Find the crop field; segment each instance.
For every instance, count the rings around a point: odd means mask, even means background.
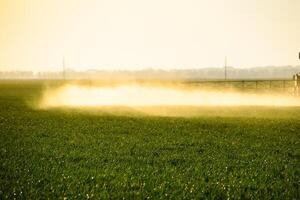
[[[152,111],[159,110],[165,114],[159,115],[145,114],[129,107],[77,108],[63,108],[41,109],[34,106],[46,86],[63,84],[61,81],[0,81],[0,199],[146,199],[300,199],[300,106],[223,106],[215,107],[179,106],[144,108]]]

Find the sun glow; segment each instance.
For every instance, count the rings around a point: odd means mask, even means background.
[[[182,69],[205,67],[218,67],[223,66],[224,56],[228,55],[228,65],[238,67],[249,67],[271,65],[299,65],[297,54],[300,44],[299,36],[300,32],[300,0],[194,0],[123,0],[112,0],[108,1],[98,0],[0,0],[0,70],[61,71],[62,56],[66,56],[66,66],[75,70],[101,69],[112,70],[133,70],[145,68]]]
[[[40,103],[40,107],[44,108],[63,107],[90,107],[113,106],[127,106],[131,107],[142,106],[250,106],[254,105],[263,106],[300,106],[300,99],[291,96],[275,95],[264,95],[252,94],[229,91],[225,92],[208,90],[189,90],[181,88],[154,86],[132,85],[126,85],[111,87],[89,87],[77,85],[67,85],[60,88],[45,91]]]

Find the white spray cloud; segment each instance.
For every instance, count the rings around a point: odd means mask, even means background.
[[[66,85],[59,88],[45,91],[40,103],[40,107],[46,108],[57,107],[90,107],[113,106],[127,106],[131,107],[146,106],[257,106],[300,106],[300,99],[292,96],[282,95],[260,94],[252,94],[239,92],[229,91],[203,90],[205,89],[191,90],[180,88],[157,86],[148,86],[135,84],[131,85],[124,85],[112,87],[97,87],[95,86],[89,87],[73,84],[75,85]]]

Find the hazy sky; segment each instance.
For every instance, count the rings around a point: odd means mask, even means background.
[[[78,70],[94,68],[99,69],[123,69],[162,68],[166,69],[177,68],[221,67],[227,54],[229,65],[240,67],[275,65],[299,65],[298,54],[300,47],[300,0],[0,0],[0,70],[32,70],[36,71],[61,70],[62,56],[66,56],[67,66]]]

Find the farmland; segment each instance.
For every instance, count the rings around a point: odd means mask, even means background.
[[[151,115],[141,114],[130,108],[122,107],[101,108],[89,110],[70,108],[38,109],[33,107],[46,85],[63,84],[52,81],[1,81],[0,86],[0,199],[63,199],[67,198],[116,199],[193,199],[207,198],[212,199],[300,199],[300,107],[260,107],[256,106],[232,107],[183,107],[151,108],[151,110],[164,110],[165,115]]]

